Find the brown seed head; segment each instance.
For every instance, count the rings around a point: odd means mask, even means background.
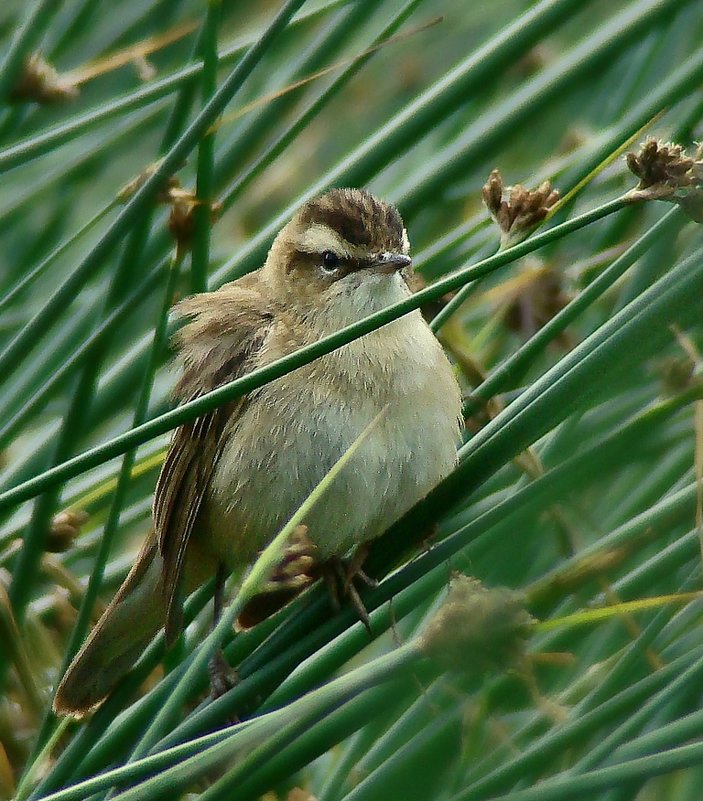
[[[18,81],[10,93],[10,99],[14,101],[27,102],[35,102],[41,104],[50,104],[75,99],[79,93],[78,86],[60,75],[57,70],[38,53],[33,53],[27,60]]]
[[[628,193],[630,200],[662,200],[678,204],[694,221],[703,222],[703,146],[699,145],[693,158],[685,153],[684,148],[680,145],[649,138],[640,147],[638,152],[627,153],[626,161],[629,168],[639,179],[639,185]]]
[[[522,241],[538,224],[544,220],[550,208],[556,204],[560,197],[558,190],[554,189],[550,181],[544,181],[536,190],[529,190],[520,184],[512,186],[505,186],[499,170],[493,170],[482,190],[483,201],[501,232],[501,247],[505,248]]]
[[[532,619],[525,607],[525,601],[521,594],[505,588],[488,589],[474,578],[458,575],[451,582],[448,598],[427,626],[421,637],[422,649],[453,669],[470,670],[479,674],[490,670],[498,671],[520,666],[525,656],[525,641]]]
[[[194,214],[196,207],[203,205],[193,191],[182,189],[178,187],[172,187],[169,192],[169,201],[171,208],[168,221],[168,228],[176,242],[179,252],[190,250],[195,229],[195,219]],[[222,211],[222,205],[218,202],[214,202],[209,205],[212,222],[218,219]]]
[[[80,534],[82,525],[87,521],[89,517],[88,513],[83,510],[76,510],[68,509],[60,512],[55,515],[52,520],[46,546],[47,551],[53,553],[60,553],[66,551],[72,546],[73,542]]]
[[[143,171],[133,178],[118,191],[117,196],[117,200],[121,203],[125,203],[134,195],[137,190],[141,188],[148,178],[155,173],[160,164],[160,160],[146,167]],[[175,176],[169,176],[164,179],[162,187],[157,191],[155,198],[155,202],[163,204],[167,204],[171,202],[171,193],[180,188],[180,180]]]
[[[673,190],[694,185],[695,179],[692,170],[695,161],[686,154],[684,148],[680,145],[661,141],[650,137],[641,146],[637,153],[631,152],[627,154],[626,159],[628,167],[639,179],[638,189],[645,189],[659,185],[669,187]]]
[[[179,252],[189,250],[191,246],[195,227],[194,214],[195,208],[203,204],[193,191],[181,187],[180,180],[175,176],[168,176],[154,198],[156,203],[170,206],[168,225],[169,230],[176,242]],[[117,194],[118,201],[123,203],[128,201],[132,196],[158,168],[160,162],[155,162],[121,188]],[[209,204],[211,218],[214,223],[222,213],[222,204],[216,201]]]

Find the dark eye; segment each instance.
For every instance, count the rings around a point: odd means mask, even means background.
[[[339,258],[334,252],[327,250],[322,253],[322,265],[324,269],[331,272],[337,269],[339,265]]]

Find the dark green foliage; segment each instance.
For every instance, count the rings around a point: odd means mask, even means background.
[[[524,593],[530,613],[545,621],[592,605],[695,590],[700,586],[700,490],[695,467],[703,463],[702,351],[703,241],[700,227],[679,208],[623,196],[638,183],[621,156],[649,134],[681,143],[692,155],[702,134],[703,21],[697,2],[676,0],[496,2],[450,0],[208,3],[129,0],[119,3],[34,1],[0,8],[0,521],[0,742],[0,798],[22,780],[19,797],[103,798],[152,799],[190,794],[241,800],[302,788],[318,799],[618,799],[698,801],[701,779],[701,675],[703,655],[699,602],[691,601],[600,623],[532,632],[527,651],[506,674],[449,671],[418,653],[416,636],[443,600],[453,570]],[[166,659],[158,637],[129,677],[91,718],[60,731],[50,710],[50,689],[87,630],[97,602],[107,600],[125,574],[149,524],[151,494],[170,428],[420,305],[444,309],[432,324],[454,360],[466,392],[467,436],[457,472],[375,544],[368,565],[381,584],[364,592],[375,636],[372,643],[349,608],[333,615],[322,587],[314,588],[277,616],[245,634],[226,633],[224,650],[243,680],[219,701],[209,703],[202,642],[208,630],[207,587],[190,599],[185,612],[193,627]],[[397,204],[410,231],[416,269],[429,285],[411,300],[175,412],[169,412],[168,311],[175,296],[217,286],[259,266],[275,233],[302,201],[329,186],[360,185]],[[507,183],[536,187],[549,178],[565,199],[534,235],[496,253],[500,236],[481,203],[481,187],[495,167]],[[28,57],[36,51],[80,90],[76,98],[34,103],[18,91]],[[193,229],[176,250],[162,196],[169,175],[200,196]],[[146,57],[157,73],[140,77],[141,55],[84,81],[80,74],[91,62],[175,32]],[[337,68],[275,99],[272,94],[339,60]],[[396,33],[406,34],[360,60],[347,60]],[[120,190],[152,164],[149,176],[131,193]],[[481,654],[466,653],[467,666],[485,664]],[[236,714],[247,722],[220,732]]]

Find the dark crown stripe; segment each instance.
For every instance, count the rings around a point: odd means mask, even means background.
[[[378,201],[370,193],[357,189],[335,189],[320,197],[308,202],[301,211],[300,218],[303,225],[322,224],[334,230],[352,246],[362,246],[377,250],[398,250],[402,248],[404,226],[398,211],[391,205]]]

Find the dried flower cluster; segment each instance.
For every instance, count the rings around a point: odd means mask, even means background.
[[[34,53],[27,60],[18,81],[10,93],[10,99],[19,102],[35,102],[41,104],[48,104],[67,101],[75,99],[79,93],[78,86],[72,81],[60,75],[57,70],[38,53]]]
[[[46,550],[52,553],[60,553],[66,551],[72,546],[73,542],[80,533],[82,525],[88,520],[89,514],[83,510],[73,510],[69,509],[57,513],[52,519],[47,542]]]
[[[629,193],[628,197],[633,200],[662,200],[677,203],[696,221],[703,222],[703,145],[698,144],[695,156],[689,156],[681,145],[661,141],[650,137],[640,147],[639,151],[627,153],[626,160],[630,171],[639,178],[639,185]]]
[[[203,205],[203,201],[198,198],[192,190],[183,189],[177,186],[171,190],[169,200],[171,208],[168,224],[168,228],[176,242],[179,252],[191,249],[195,227],[194,211],[197,207]],[[214,200],[209,206],[212,222],[217,221],[222,211],[222,205]]]
[[[695,163],[693,159],[686,155],[685,150],[681,145],[659,141],[653,138],[649,138],[642,144],[638,153],[631,152],[627,154],[626,159],[629,169],[641,180],[637,189],[646,189],[658,186],[664,192],[666,188],[670,191],[695,185],[696,179],[693,170]]]
[[[161,163],[161,159],[150,165],[121,188],[117,193],[117,200],[121,203],[126,203],[144,184],[157,170]],[[171,193],[176,189],[180,187],[180,182],[178,178],[174,176],[169,176],[164,179],[163,185],[158,190],[156,194],[156,202],[168,205],[171,201]]]
[[[512,186],[505,186],[499,170],[493,170],[482,190],[483,201],[501,232],[501,249],[511,246],[523,241],[537,225],[544,220],[550,208],[556,204],[560,197],[558,190],[554,189],[550,181],[544,181],[536,190],[529,190],[519,184]]]
[[[504,588],[485,588],[478,579],[458,575],[453,578],[447,599],[421,635],[422,649],[452,669],[469,670],[478,674],[495,670],[504,670],[522,667],[525,659],[525,644],[532,618],[525,608],[525,599],[520,593]]]
[[[156,194],[155,199],[157,203],[171,206],[168,224],[168,228],[177,244],[178,253],[186,251],[191,248],[195,225],[194,216],[194,209],[204,203],[192,191],[181,187],[180,180],[175,176],[170,176],[165,179],[163,184]],[[156,162],[148,167],[141,173],[126,184],[117,194],[118,201],[125,203],[158,168],[160,162]],[[222,207],[219,202],[211,202],[210,207],[211,217],[214,222],[221,215]]]

